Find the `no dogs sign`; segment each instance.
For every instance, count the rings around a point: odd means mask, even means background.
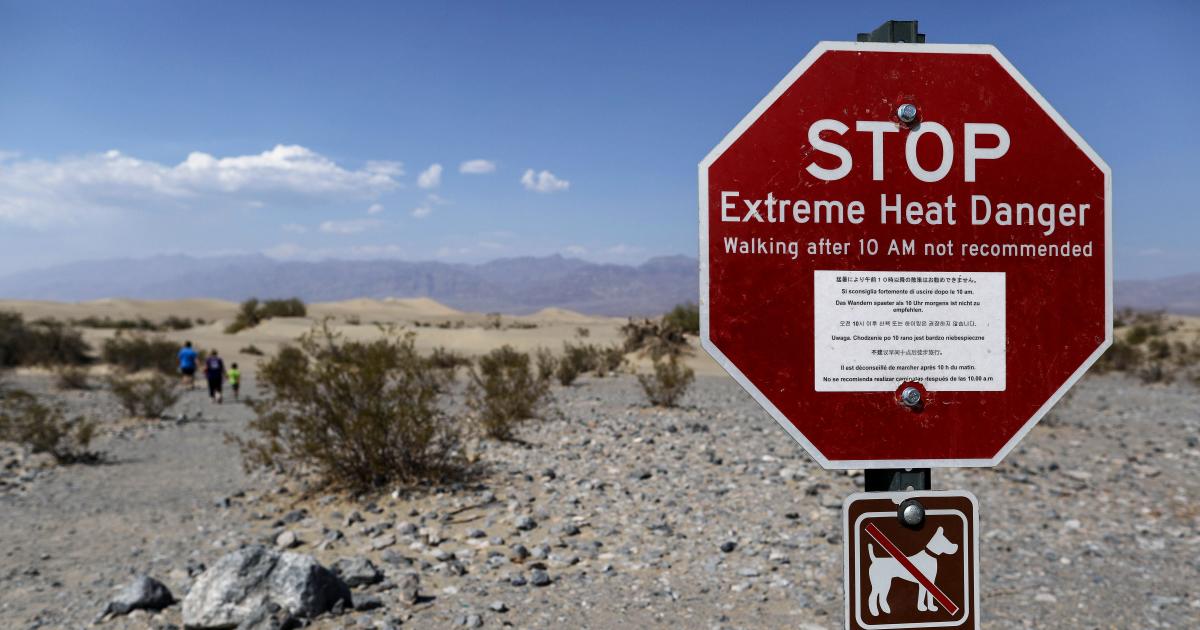
[[[994,47],[978,45],[834,43],[820,43],[707,156],[699,167],[701,340],[705,348],[820,463],[827,468],[899,468],[995,465],[1111,343],[1111,201],[1109,168]]]
[[[907,628],[979,628],[978,526],[976,498],[968,492],[913,492],[861,493],[850,496],[844,504],[843,521],[845,556],[846,625],[849,630],[877,630]],[[918,526],[908,526],[897,517],[898,508],[905,500],[917,499],[924,508],[924,519]]]

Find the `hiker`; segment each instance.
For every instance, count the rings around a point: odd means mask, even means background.
[[[222,403],[222,395],[223,381],[225,377],[225,368],[222,360],[218,355],[217,350],[212,350],[207,358],[205,366],[205,375],[207,380],[210,398],[219,404]]]
[[[182,384],[194,389],[194,378],[197,366],[198,355],[192,346],[191,340],[185,342],[184,346],[178,353],[179,368]]]
[[[236,402],[239,399],[240,379],[240,371],[236,362],[231,364],[230,368],[227,372],[227,377],[231,387]]]

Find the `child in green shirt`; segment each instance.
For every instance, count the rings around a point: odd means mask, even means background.
[[[232,363],[229,370],[227,372],[227,377],[233,392],[235,400],[237,400],[239,396],[240,382],[240,371],[237,363]]]

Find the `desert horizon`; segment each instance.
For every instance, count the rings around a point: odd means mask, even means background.
[[[0,630],[404,630],[410,628],[809,630],[1109,628],[1200,629],[1200,215],[1192,185],[1196,153],[1200,2],[1096,0],[1081,11],[1051,3],[808,3],[308,2],[0,1]]]

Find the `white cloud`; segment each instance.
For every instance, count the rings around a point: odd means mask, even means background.
[[[558,178],[552,173],[546,170],[536,172],[532,169],[527,169],[520,180],[523,185],[526,189],[542,193],[549,193],[566,190],[570,185],[569,181]]]
[[[271,196],[316,198],[373,197],[402,185],[395,179],[404,173],[399,162],[369,162],[360,169],[349,169],[318,153],[299,145],[280,145],[258,154],[222,157],[195,151],[178,164],[170,165],[126,155],[117,150],[55,159],[0,160],[0,221],[36,227],[49,227],[126,212],[172,208],[197,210],[271,201]]]
[[[412,210],[411,215],[415,218],[421,219],[429,216],[432,212],[434,206],[448,205],[450,202],[435,193],[429,193],[422,204]]]
[[[492,161],[484,159],[475,159],[461,162],[459,172],[465,174],[487,174],[496,171],[496,163]]]
[[[366,211],[368,215],[373,215],[381,213],[384,209],[383,205],[378,203],[374,203],[369,206]]]
[[[321,232],[336,234],[354,234],[362,232],[370,228],[380,225],[380,221],[368,219],[354,219],[356,220],[338,221],[333,220],[322,222],[319,227]]]
[[[587,254],[589,250],[585,247],[580,245],[571,245],[563,248],[563,252],[569,255],[574,256],[582,256]]]
[[[435,163],[418,175],[417,184],[420,188],[425,189],[435,188],[439,186],[441,182],[441,177],[443,169],[442,164]]]
[[[289,223],[282,226],[282,231],[290,233],[305,233],[309,230],[306,226],[294,223]]]

